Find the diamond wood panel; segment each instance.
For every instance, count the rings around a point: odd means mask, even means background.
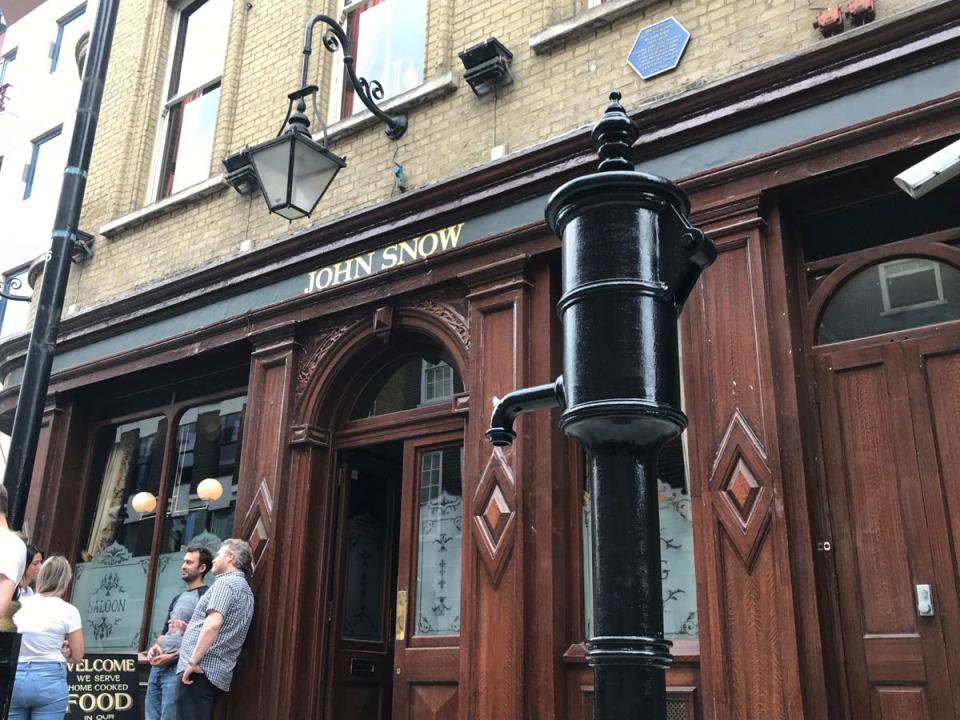
[[[411,686],[409,713],[404,720],[456,720],[458,699],[457,686],[452,684],[417,684]]]
[[[515,486],[512,473],[504,460],[502,450],[495,447],[482,475],[474,498],[472,516],[472,527],[479,554],[494,584],[498,583],[507,564],[514,541],[516,518],[515,508],[516,504]]]
[[[748,568],[753,564],[769,523],[772,497],[770,470],[758,440],[739,411],[735,411],[720,446],[710,481],[714,505],[718,518],[732,541],[734,546]]]
[[[255,496],[245,516],[237,528],[237,535],[250,544],[253,556],[254,571],[252,580],[254,585],[258,585],[260,579],[256,570],[267,549],[270,539],[269,528],[272,524],[273,516],[273,499],[266,479],[262,478],[260,482]]]

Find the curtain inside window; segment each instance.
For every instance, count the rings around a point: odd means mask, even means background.
[[[105,467],[101,489],[87,546],[82,553],[83,560],[87,562],[94,561],[115,538],[121,519],[127,479],[135,459],[140,433],[138,427],[122,434],[119,440],[112,448]]]

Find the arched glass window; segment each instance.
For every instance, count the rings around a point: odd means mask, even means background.
[[[354,420],[432,405],[450,401],[453,396],[463,390],[462,381],[451,364],[439,357],[428,357],[424,355],[409,356],[390,364],[378,373],[361,393],[350,417]]]
[[[823,344],[849,340],[936,324],[960,319],[960,270],[941,261],[919,257],[906,257],[887,261],[868,267],[846,280],[829,301],[821,314],[816,334],[816,344]]]

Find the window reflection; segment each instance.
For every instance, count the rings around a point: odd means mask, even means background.
[[[232,536],[237,487],[239,447],[246,396],[191,408],[182,414],[177,426],[176,454],[171,469],[171,482],[167,505],[166,526],[157,566],[157,579],[150,625],[153,638],[161,633],[170,602],[183,588],[180,572],[181,557],[187,546],[203,546],[215,554],[222,540]],[[206,478],[215,478],[224,489],[219,499],[207,502],[197,495],[197,486]],[[211,572],[204,578],[207,585],[213,581]]]
[[[385,99],[414,88],[423,82],[426,24],[426,0],[360,0],[346,3],[348,36],[355,55],[357,76],[381,83]],[[364,109],[346,82],[342,117]]]
[[[400,366],[392,365],[379,373],[361,393],[351,415],[351,419],[359,419],[446,402],[463,389],[462,382],[452,366],[444,360],[431,360],[418,356],[404,361]]]
[[[892,260],[868,267],[846,280],[829,301],[823,311],[817,330],[816,343],[822,344],[855,339],[960,319],[960,270],[948,264],[930,258],[910,257]]]
[[[165,417],[152,418],[108,427],[99,433],[95,443],[92,479],[97,491],[92,509],[88,509],[88,531],[75,572],[72,599],[84,618],[83,629],[85,645],[88,650],[136,649],[139,645],[145,592],[150,563],[155,513],[138,513],[132,506],[132,498],[141,491],[158,494],[166,427]]]
[[[173,439],[167,436],[167,418],[160,416],[108,426],[96,435],[91,473],[91,495],[86,515],[86,530],[73,585],[72,601],[82,613],[85,645],[89,651],[138,649],[146,639],[140,635],[147,603],[146,588],[149,573],[156,573],[156,582],[150,612],[149,636],[154,637],[161,632],[171,599],[184,588],[179,574],[183,550],[189,545],[201,545],[215,553],[222,539],[232,535],[245,396],[188,408],[179,419]],[[197,485],[206,478],[215,478],[224,488],[219,499],[207,503],[197,496]],[[142,514],[133,509],[132,499],[139,492],[148,492],[157,498],[156,509]],[[164,453],[170,455],[166,497],[160,496]],[[157,513],[164,513],[165,521],[159,544],[154,542]]]

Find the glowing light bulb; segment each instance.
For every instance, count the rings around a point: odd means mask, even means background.
[[[143,491],[134,496],[131,503],[134,510],[139,513],[148,513],[154,511],[157,505],[157,499],[153,494],[147,491]]]
[[[223,495],[223,486],[216,478],[207,478],[200,482],[197,488],[198,497],[203,500],[210,502],[218,500]]]

